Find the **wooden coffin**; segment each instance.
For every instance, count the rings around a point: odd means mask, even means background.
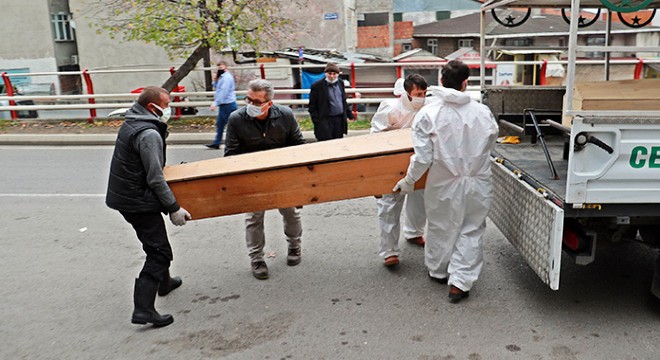
[[[399,130],[314,143],[284,148],[200,161],[165,167],[164,174],[180,205],[189,211],[194,219],[200,219],[240,213],[312,204],[391,193],[393,187],[406,173],[410,158],[413,153],[410,129]],[[416,183],[417,188],[424,187],[425,177]]]
[[[614,110],[633,111],[660,110],[660,79],[643,79],[639,80],[626,80],[579,83],[575,84],[572,106],[573,110],[596,111],[610,111]],[[570,126],[570,117],[562,119],[562,123],[567,126]]]

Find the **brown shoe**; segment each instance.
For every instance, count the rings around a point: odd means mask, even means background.
[[[268,268],[264,260],[260,260],[251,263],[252,272],[254,277],[260,280],[263,280],[268,279],[269,275],[268,272]]]
[[[385,257],[384,264],[387,267],[393,267],[398,265],[399,264],[399,260],[398,256],[394,255],[386,258]]]
[[[423,247],[425,246],[425,240],[423,236],[417,236],[419,237],[409,238],[411,239],[406,239],[406,241],[414,245],[420,246]]]
[[[457,303],[461,301],[463,299],[468,297],[469,295],[469,291],[463,291],[455,286],[451,284],[449,291],[448,297],[452,303]]]
[[[287,265],[292,266],[298,265],[301,261],[301,249],[299,248],[289,248],[288,250],[287,261]]]

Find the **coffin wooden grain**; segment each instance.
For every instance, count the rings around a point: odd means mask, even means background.
[[[219,158],[165,167],[164,174],[180,205],[188,210],[194,219],[200,219],[241,213],[335,201],[391,193],[396,182],[405,175],[413,149],[410,129],[399,130],[314,143],[259,152]],[[417,188],[424,187],[425,177],[416,183]]]
[[[646,111],[647,110],[660,110],[660,79],[641,79],[639,80],[628,80],[606,81],[582,83],[576,83],[574,89],[574,93],[572,101],[572,109],[589,111],[598,110]],[[567,126],[571,126],[571,117],[564,117],[562,120],[563,125]]]

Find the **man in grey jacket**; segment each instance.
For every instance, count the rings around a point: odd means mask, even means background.
[[[303,144],[304,140],[299,128],[298,124],[289,108],[273,104],[272,100],[274,92],[272,84],[265,80],[258,79],[250,82],[245,99],[247,106],[233,112],[230,116],[227,129],[225,156],[235,155]],[[264,223],[264,211],[246,213],[246,240],[249,252],[253,277],[262,280],[269,278],[268,269],[263,257],[265,244]],[[294,207],[278,209],[284,220],[284,231],[288,244],[287,265],[292,266],[298,265],[301,260],[301,242],[302,228],[299,208]]]
[[[162,170],[165,164],[167,127],[166,123],[171,114],[169,93],[162,88],[151,86],[144,88],[137,101],[126,113],[125,120],[119,130],[111,163],[106,202],[107,206],[118,211],[134,229],[146,255],[144,266],[135,282],[134,295],[134,309],[131,321],[137,324],[151,323],[157,326],[167,326],[173,322],[173,318],[170,314],[161,315],[156,311],[154,305],[156,294],[164,296],[181,285],[183,281],[178,277],[170,278],[169,267],[173,257],[164,222],[161,213],[168,213],[173,224],[182,227],[192,216],[184,209],[179,206],[164,177]]]

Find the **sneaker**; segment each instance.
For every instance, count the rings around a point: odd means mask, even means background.
[[[425,240],[423,236],[419,236],[417,237],[406,239],[406,241],[414,245],[417,245],[423,247],[425,246]]]
[[[269,275],[268,272],[268,268],[265,262],[266,261],[261,260],[260,261],[256,261],[251,263],[252,272],[254,277],[260,280],[263,280],[268,279]]]
[[[298,265],[301,261],[301,249],[299,248],[289,248],[288,250],[287,261],[287,265],[292,266]]]
[[[216,149],[216,150],[220,148],[220,145],[218,144],[206,144],[205,146],[210,149]]]
[[[398,265],[399,264],[399,260],[398,256],[394,255],[392,256],[390,256],[384,259],[384,265],[387,267],[393,267]]]

